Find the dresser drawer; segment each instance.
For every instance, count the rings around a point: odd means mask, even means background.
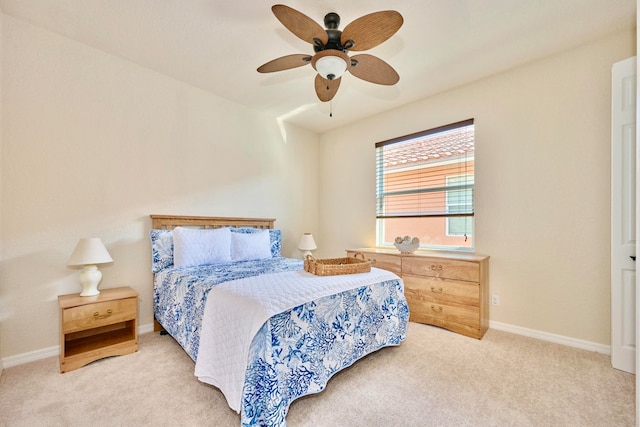
[[[467,306],[459,306],[452,304],[446,304],[417,299],[408,300],[410,315],[410,321],[430,324],[438,326],[474,337],[479,338],[482,334],[480,330],[480,312],[479,307]]]
[[[479,308],[471,306],[460,306],[453,304],[440,303],[419,299],[409,301],[409,305],[411,316],[415,315],[422,318],[426,317],[432,319],[440,319],[440,321],[445,321],[471,325],[479,326]]]
[[[375,253],[371,253],[363,252],[366,260],[372,260],[372,267],[374,267],[390,271],[400,276],[402,272],[402,266],[401,261],[403,260],[399,257],[394,255]],[[348,257],[353,257],[358,251],[347,251]]]
[[[480,282],[480,268],[478,264],[474,262],[440,258],[416,257],[406,257],[402,259],[402,271],[403,275],[411,275],[435,277],[461,280],[463,281]]]
[[[63,332],[68,333],[90,329],[113,324],[137,318],[137,298],[127,298],[125,299],[101,302],[74,307],[67,308],[62,311],[62,318]]]
[[[480,302],[480,285],[477,283],[452,280],[430,277],[409,275],[405,274],[403,277],[405,288],[405,294],[408,299],[423,299],[430,302],[454,303],[460,305],[466,305],[478,307]]]

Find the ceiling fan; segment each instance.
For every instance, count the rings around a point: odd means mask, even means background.
[[[315,55],[294,54],[281,57],[265,63],[256,70],[261,73],[267,73],[286,70],[311,64],[318,73],[315,79],[315,90],[320,101],[325,102],[332,100],[340,85],[341,78],[346,71],[363,80],[382,85],[393,85],[399,81],[399,75],[390,65],[375,56],[367,54],[348,56],[348,51],[363,51],[377,46],[391,37],[403,25],[403,19],[400,13],[393,11],[381,11],[362,16],[346,26],[343,31],[337,30],[341,20],[337,13],[328,13],[324,19],[325,30],[317,23],[302,13],[284,5],[273,5],[272,10],[277,19],[296,36],[313,45]]]

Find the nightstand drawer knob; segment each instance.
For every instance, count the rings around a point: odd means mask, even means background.
[[[441,293],[443,292],[443,288],[441,287],[431,286],[431,291],[434,293]]]
[[[112,314],[112,309],[108,309],[106,313],[107,314],[99,315],[101,314],[97,311],[93,313],[93,317],[96,319],[102,319],[108,317]]]
[[[436,265],[432,264],[431,266],[431,270],[436,271],[442,271],[443,267],[442,265]]]
[[[431,305],[431,308],[434,312],[438,312],[439,313],[443,311],[443,307],[441,306],[439,306]]]

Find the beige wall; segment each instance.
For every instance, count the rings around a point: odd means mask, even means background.
[[[274,217],[283,232],[283,254],[298,257],[297,242],[303,231],[317,232],[318,135],[287,125],[285,140],[276,121],[198,89],[5,15],[2,28],[2,121],[0,169],[2,257],[0,263],[0,356],[5,358],[58,345],[57,295],[80,291],[76,272],[65,265],[79,237],[101,236],[115,262],[103,268],[103,288],[129,284],[141,293],[141,325],[152,323],[152,283],[148,237],[149,213]]]
[[[317,256],[339,256],[347,248],[375,244],[375,142],[473,117],[476,121],[477,198],[476,251],[491,255],[491,291],[501,295],[501,306],[492,307],[490,320],[609,345],[609,274],[610,70],[612,63],[635,54],[635,34],[622,33],[319,136],[288,125],[285,140],[275,120],[193,87],[9,17],[2,16],[0,176],[0,357],[5,358],[55,346],[58,342],[57,295],[78,291],[77,272],[64,266],[79,237],[101,236],[116,262],[103,268],[103,288],[129,284],[141,292],[141,325],[151,323],[151,281],[148,237],[149,213],[165,213],[275,217],[284,233],[284,255],[297,256],[296,241],[303,231],[312,231],[319,246]]]
[[[610,74],[612,64],[635,54],[635,32],[625,32],[491,77],[322,135],[321,140],[321,175],[320,210],[322,243],[320,255],[341,254],[344,248],[375,245],[375,142],[471,118],[476,120],[476,251],[491,256],[490,275],[491,292],[501,295],[501,306],[491,306],[490,317],[492,321],[606,345],[610,344]],[[364,159],[361,163],[352,162],[353,158]]]

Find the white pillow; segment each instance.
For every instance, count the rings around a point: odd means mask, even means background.
[[[272,257],[270,237],[269,230],[262,230],[254,233],[231,233],[231,257],[232,261],[240,261],[266,259]]]
[[[225,263],[231,262],[231,233],[229,228],[209,229],[193,229],[181,227],[177,227],[173,230],[174,250],[174,267],[185,267]]]

